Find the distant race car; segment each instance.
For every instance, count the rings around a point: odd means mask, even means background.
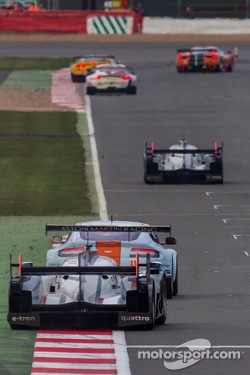
[[[99,92],[100,93],[107,92],[114,93],[114,92],[130,94],[135,95],[137,91],[137,77],[134,72],[131,72],[128,68],[123,65],[119,64],[114,64],[112,65],[100,66],[96,68],[93,74],[88,75],[86,78],[86,93],[89,95],[93,95]]]
[[[193,72],[201,71],[218,72],[232,72],[234,65],[234,60],[238,55],[238,51],[236,47],[233,53],[231,51],[225,52],[218,48],[213,46],[196,46],[191,48],[183,49],[178,49],[177,51],[176,64],[177,72],[181,73],[190,71]]]
[[[166,247],[166,245],[172,245],[176,244],[176,239],[171,236],[171,226],[151,226],[145,223],[125,221],[102,221],[83,222],[73,225],[46,225],[46,231],[61,232],[67,232],[70,234],[66,236],[55,235],[51,237],[52,248],[47,251],[47,257],[46,262],[47,266],[61,266],[65,260],[77,255],[80,252],[85,251],[87,245],[93,245],[97,250],[99,256],[107,256],[113,259],[119,265],[126,266],[134,264],[134,258],[135,254],[149,254],[152,262],[160,262],[167,281],[167,297],[171,298],[178,293],[178,260],[177,251]],[[164,242],[160,242],[159,235],[165,234],[169,235],[164,238]]]
[[[111,64],[116,63],[114,56],[98,55],[87,55],[85,56],[78,56],[74,57],[74,61],[71,63],[70,68],[71,74],[71,78],[73,82],[85,82],[86,78],[87,75],[91,73],[93,68],[100,64],[104,65],[105,64]]]
[[[194,182],[203,183],[223,183],[223,143],[219,148],[216,142],[213,149],[200,149],[188,143],[183,137],[179,142],[179,144],[172,145],[169,149],[156,149],[153,143],[149,146],[146,144],[143,160],[144,164],[144,182],[148,184],[159,183],[190,183]]]
[[[23,263],[20,255],[18,263],[11,263],[11,271],[9,293],[9,310],[7,320],[12,329],[53,329],[106,328],[125,329],[139,326],[146,329],[152,329],[155,324],[164,324],[166,319],[166,282],[165,275],[158,263],[152,263],[151,269],[150,257],[143,258],[137,254],[135,261],[135,265],[126,267],[118,266],[111,258],[97,255],[97,251],[90,246],[84,251],[66,261],[59,267],[36,267],[29,263]],[[15,266],[19,271],[19,276],[13,276],[12,270]]]

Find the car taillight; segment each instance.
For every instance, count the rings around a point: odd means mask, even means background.
[[[70,248],[64,249],[59,251],[58,254],[61,257],[72,257],[77,255],[85,250],[85,248],[83,247],[78,247],[76,248]]]
[[[132,79],[128,76],[122,76],[122,80],[126,80],[127,81]]]
[[[154,153],[154,142],[151,142],[151,150],[153,156]]]
[[[94,80],[101,80],[101,76],[95,76],[90,79]]]
[[[214,154],[216,155],[218,151],[218,146],[216,141],[214,144]]]
[[[91,61],[91,63],[89,64],[95,65],[99,62],[95,61]]]
[[[151,249],[137,248],[133,248],[132,247],[131,252],[138,253],[148,253],[151,255],[149,256],[154,256],[156,255],[156,251]]]
[[[217,54],[213,52],[212,54],[211,52],[211,56],[214,60],[217,56]]]
[[[177,58],[180,59],[184,58],[183,57],[183,55],[182,54],[178,54]]]
[[[82,68],[85,68],[87,65],[84,63],[79,63],[75,66],[79,69]]]

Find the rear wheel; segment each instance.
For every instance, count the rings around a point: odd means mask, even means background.
[[[137,88],[134,86],[129,86],[127,90],[127,94],[130,95],[136,95],[137,92]]]
[[[178,267],[177,265],[176,272],[176,277],[173,283],[173,294],[174,296],[178,294]]]
[[[94,87],[87,87],[86,90],[87,95],[95,95],[96,90],[95,89]]]
[[[173,279],[172,277],[168,277],[167,280],[167,299],[172,299],[173,295]]]

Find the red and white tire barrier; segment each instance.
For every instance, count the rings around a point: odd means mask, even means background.
[[[106,330],[102,331],[72,330],[59,330],[55,331],[43,330],[39,330],[37,336],[34,352],[34,356],[31,375],[86,375],[131,375],[130,371],[126,345],[123,332]]]
[[[64,68],[59,70],[52,73],[51,94],[51,102],[59,106],[68,107],[77,110],[86,110],[85,93],[85,85],[81,83],[76,83],[72,82],[71,77],[70,68]]]

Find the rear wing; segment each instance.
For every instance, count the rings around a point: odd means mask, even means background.
[[[110,58],[115,59],[114,55],[83,55],[79,56],[74,56],[73,59],[74,61],[78,59],[87,58],[94,58],[92,59],[99,58]]]
[[[171,236],[171,225],[161,226],[154,225],[152,226],[130,226],[108,225],[66,225],[46,224],[46,236],[48,232],[88,232],[86,233],[95,232],[111,232],[115,233],[120,232],[128,232],[128,238],[131,233],[139,232],[161,234],[169,234],[166,238],[166,244],[171,245],[175,245],[177,242],[176,238]],[[54,243],[58,243],[59,239],[57,235],[56,241],[54,241],[54,236],[52,236],[51,240],[53,244]]]
[[[137,232],[151,233],[149,232],[158,233],[167,233],[171,236],[171,225],[163,226],[129,226],[107,225],[62,225],[50,224],[46,224],[46,234],[53,231],[56,232],[126,232],[130,233]]]
[[[185,48],[187,49],[177,49],[177,53],[184,53],[191,52],[191,49],[189,48]]]
[[[155,149],[153,141],[149,147],[147,143],[145,144],[146,148],[146,153],[147,155],[164,154],[204,154],[221,155],[222,157],[223,151],[223,142],[219,148],[217,142],[214,143],[214,148],[204,149]]]
[[[76,275],[78,276],[83,275],[116,275],[127,276],[131,275],[140,277],[140,267],[146,267],[146,275],[149,280],[150,276],[150,254],[136,254],[136,258],[135,265],[131,266],[58,266],[34,266],[29,262],[22,263],[22,254],[19,254],[18,259],[18,263],[12,263],[12,255],[10,255],[10,277],[12,278],[12,268],[18,268],[19,277],[26,276],[63,275],[61,276]]]

